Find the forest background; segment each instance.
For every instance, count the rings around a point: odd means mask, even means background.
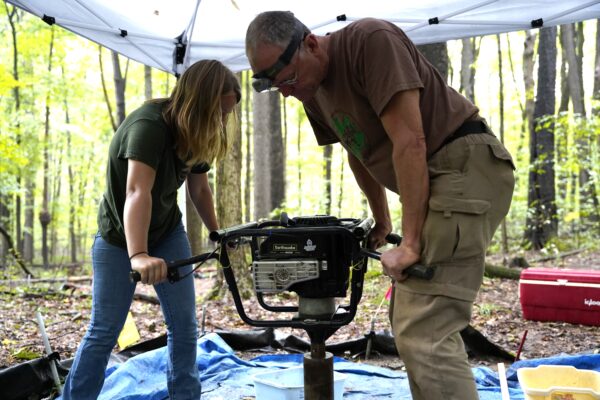
[[[112,135],[126,115],[149,98],[169,96],[175,77],[125,58],[58,27],[47,24],[5,3],[0,8],[0,229],[0,271],[6,280],[29,273],[33,276],[58,276],[71,273],[74,265],[90,272],[89,250],[96,230],[96,210],[103,191],[107,151]],[[510,212],[489,249],[506,263],[528,249],[552,254],[584,248],[597,249],[600,230],[598,196],[599,157],[600,33],[597,20],[563,26],[451,41],[420,48],[454,88],[475,102],[480,112],[513,155],[517,168],[517,184]],[[238,73],[243,87],[243,99],[238,110],[239,120],[229,126],[236,139],[228,158],[211,169],[210,176],[213,185],[220,223],[224,227],[261,218],[277,218],[282,209],[292,216],[323,214],[357,218],[370,214],[364,196],[359,192],[340,145],[318,147],[300,103],[292,98],[285,99],[277,93],[257,94],[249,89],[248,70]],[[186,212],[187,228],[196,254],[209,245],[207,235],[194,212]],[[400,233],[401,208],[395,193],[387,192],[396,231]],[[182,210],[188,209],[182,190]]]

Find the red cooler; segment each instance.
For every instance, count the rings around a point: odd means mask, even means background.
[[[523,317],[528,320],[547,321],[561,321],[570,323],[600,326],[600,271],[568,269],[534,268],[528,268],[521,272],[519,288]]]

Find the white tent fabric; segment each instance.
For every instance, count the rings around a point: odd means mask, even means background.
[[[218,59],[235,71],[243,70],[249,67],[244,50],[245,31],[249,23],[258,13],[268,10],[290,10],[315,33],[322,34],[340,29],[350,22],[363,17],[375,17],[389,20],[402,27],[416,44],[441,42],[453,39],[558,25],[600,17],[600,0],[418,0],[361,0],[121,0],[4,0],[43,19],[47,22],[56,24],[139,62],[173,73],[180,73],[188,66],[199,59]]]

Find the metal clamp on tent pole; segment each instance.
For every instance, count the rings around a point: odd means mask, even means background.
[[[178,66],[183,65],[185,57],[186,51],[186,45],[183,41],[183,37],[186,32],[184,32],[176,38],[177,42],[176,42],[174,51],[173,55],[174,61],[173,69],[174,73],[177,78],[181,75]]]
[[[468,12],[485,6],[495,2],[499,0],[486,0],[482,2],[477,4],[475,4],[470,6],[456,11],[451,12],[447,14],[438,16],[439,17],[432,18],[427,21],[420,22],[413,26],[405,29],[404,30],[406,33],[431,25],[433,20],[437,19],[439,25],[439,21],[445,21],[451,18]]]
[[[51,26],[55,24],[56,20],[55,17],[47,16],[49,15],[44,14],[42,18],[41,19],[46,23]]]
[[[128,35],[128,31],[123,29],[119,29],[120,33],[120,36],[124,38],[125,37]]]
[[[428,20],[429,25],[435,25],[439,24],[439,20],[438,17],[433,17]]]
[[[337,15],[336,19],[338,22],[342,21],[346,21],[347,19],[346,15],[344,14],[342,14],[338,16]]]
[[[532,20],[531,23],[532,28],[539,28],[543,27],[543,18],[538,18],[540,19]]]

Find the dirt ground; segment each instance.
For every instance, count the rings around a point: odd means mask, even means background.
[[[84,280],[67,288],[61,283],[45,283],[12,285],[0,284],[0,368],[11,366],[43,354],[44,348],[35,314],[37,309],[43,315],[52,350],[59,352],[62,359],[72,358],[85,331],[89,319],[91,302],[89,281]],[[536,322],[523,319],[519,297],[519,284],[517,280],[486,278],[478,296],[471,325],[484,335],[488,340],[515,355],[523,336],[527,332],[521,354],[522,359],[546,357],[563,353],[600,352],[600,331],[597,327],[555,322]],[[376,332],[389,328],[387,317],[387,302],[382,300],[389,284],[383,276],[377,276],[366,280],[362,301],[353,322],[337,331],[326,343],[332,343],[361,338],[370,331],[372,320]],[[239,318],[229,294],[222,301],[199,302],[197,309],[198,319],[204,322],[204,331],[250,329]],[[142,341],[156,337],[166,332],[159,306],[144,300],[134,300],[131,310]],[[593,269],[600,270],[600,252],[588,251],[548,261],[532,263],[531,267]],[[375,354],[366,362],[393,369],[403,369],[403,363],[398,357]],[[214,269],[203,270],[196,282],[199,295],[207,292],[211,285]],[[484,365],[495,367],[495,359],[484,357],[471,359],[473,366]],[[259,305],[252,298],[246,306],[252,316],[260,316]],[[282,329],[283,333],[290,333],[307,339],[306,334],[301,330]],[[138,284],[140,294],[153,295],[153,289]],[[256,353],[238,353],[243,358],[252,358]],[[540,255],[528,254],[526,258],[531,261]],[[499,260],[491,259],[487,261],[498,264]],[[371,269],[376,270],[379,265],[370,265]]]

